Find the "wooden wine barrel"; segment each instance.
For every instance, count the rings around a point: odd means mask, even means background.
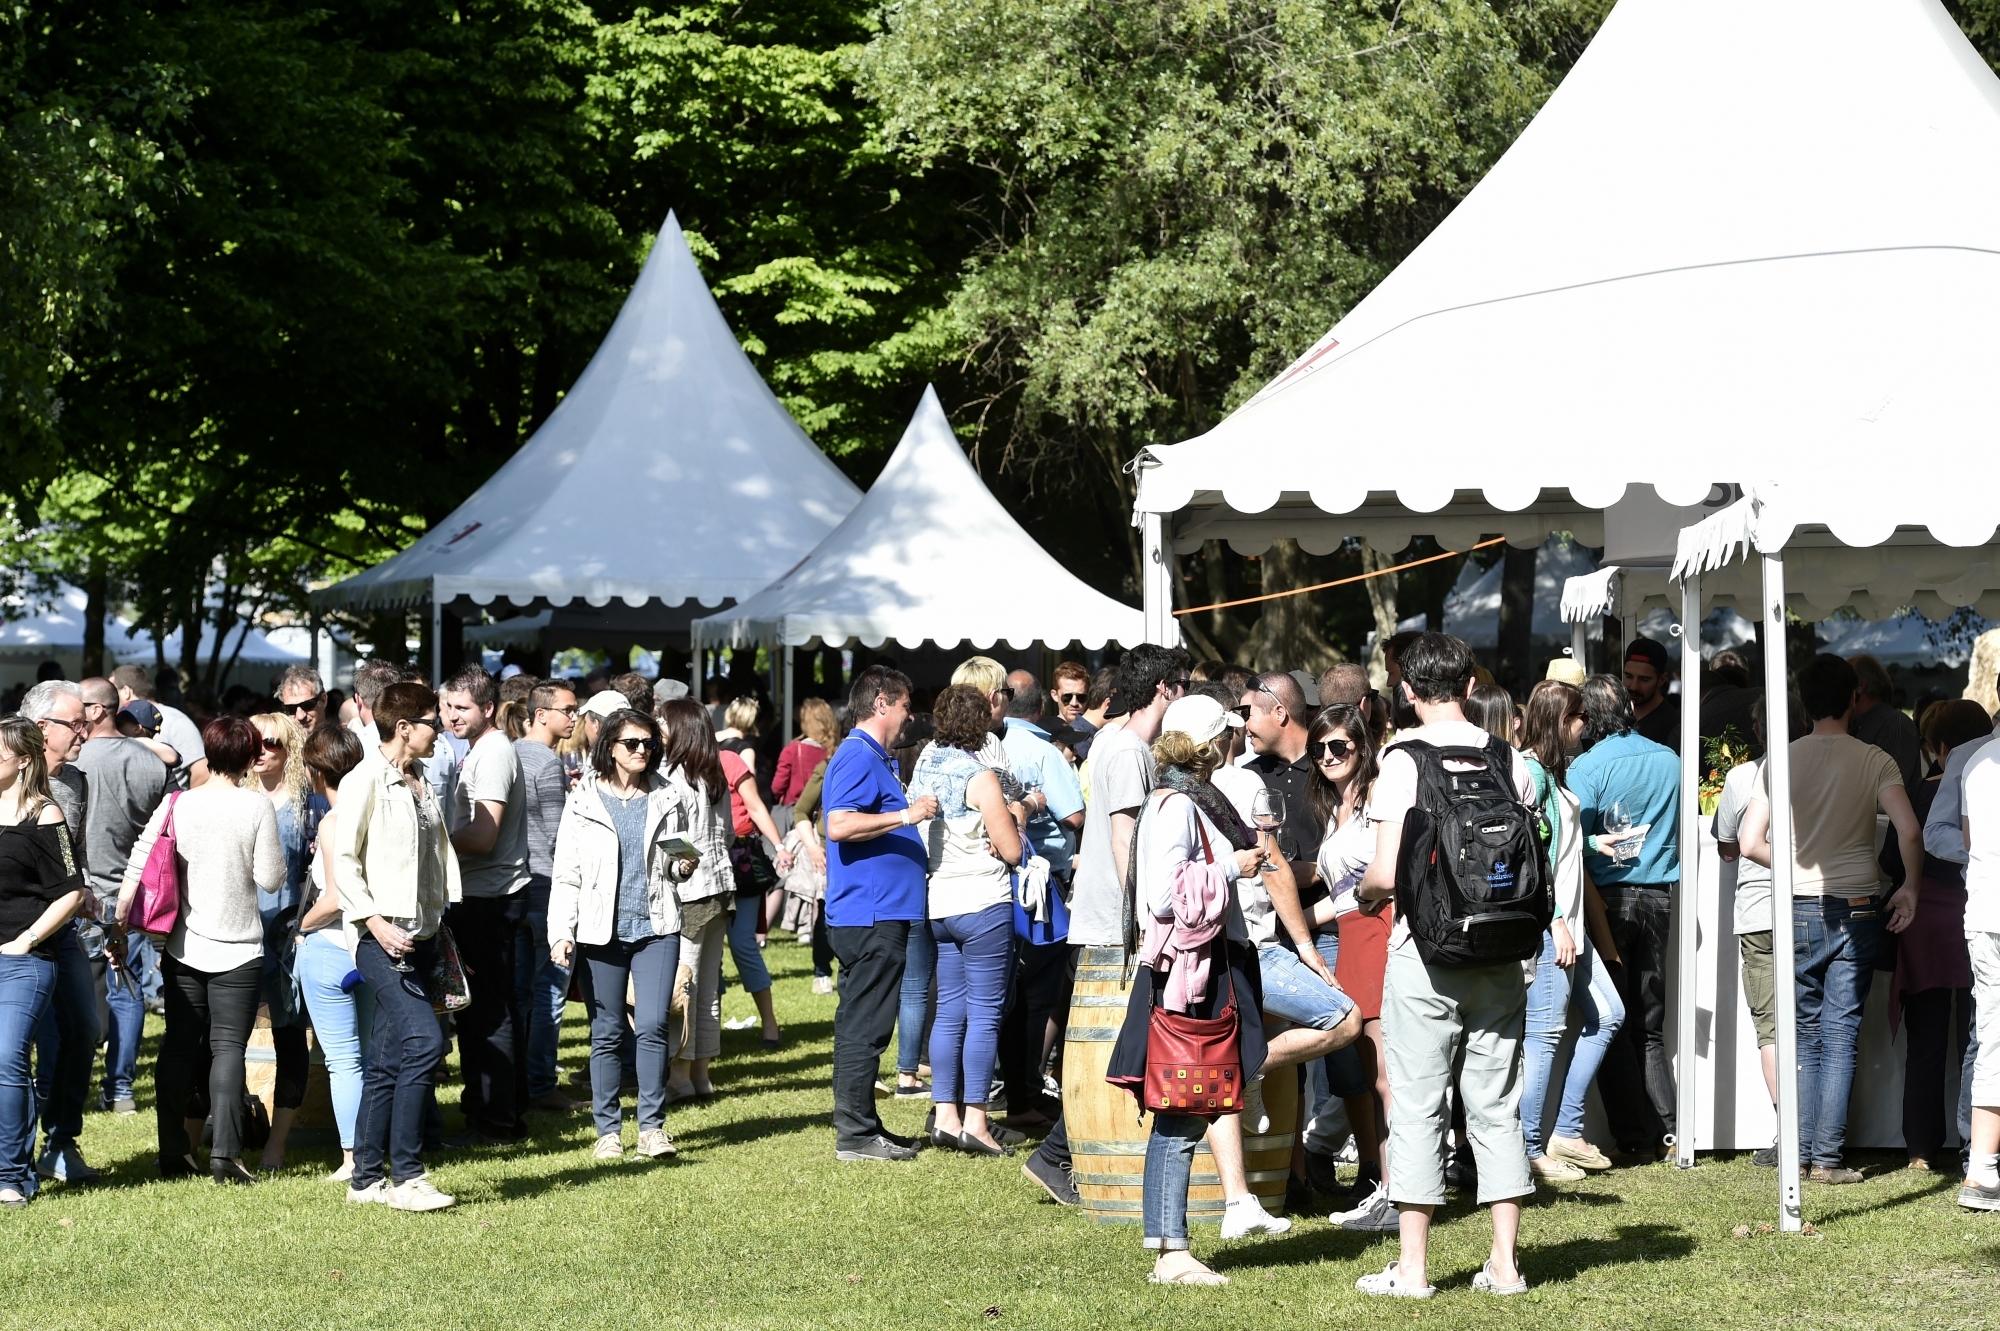
[[[245,1062],[247,1091],[264,1102],[267,1116],[275,1111],[276,1057],[268,1018],[260,1008],[260,1014],[247,1042]],[[334,1125],[330,1088],[323,1055],[315,1039],[309,1039],[310,1062],[305,1096],[294,1121],[297,1128],[330,1127]]]
[[[1136,1097],[1104,1082],[1105,1071],[1130,998],[1121,947],[1086,947],[1079,962],[1065,1037],[1063,1096],[1065,1123],[1073,1158],[1073,1174],[1085,1213],[1097,1223],[1139,1223],[1142,1219],[1142,1190],[1150,1117],[1141,1113]],[[1271,1122],[1268,1133],[1245,1138],[1246,1170],[1250,1186],[1273,1215],[1283,1212],[1297,1117],[1297,1069],[1286,1068],[1267,1075],[1263,1093]],[[1189,1191],[1188,1214],[1191,1223],[1220,1222],[1224,1207],[1223,1191],[1208,1144],[1199,1145]]]

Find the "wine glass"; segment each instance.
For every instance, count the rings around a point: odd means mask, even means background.
[[[1282,792],[1264,786],[1254,794],[1251,804],[1252,823],[1263,832],[1274,832],[1283,825],[1285,817],[1285,798]]]
[[[1604,812],[1602,819],[1602,829],[1605,834],[1618,838],[1623,837],[1633,829],[1630,814],[1621,801],[1614,801]],[[1625,862],[1625,841],[1619,840],[1611,847],[1610,856],[1614,862]]]
[[[413,949],[389,958],[392,968],[401,973],[408,974],[414,973],[415,969],[409,958],[413,953]],[[406,919],[389,917],[391,923],[413,935],[418,923],[415,919]]]

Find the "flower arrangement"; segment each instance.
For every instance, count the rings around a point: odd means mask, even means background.
[[[1720,735],[1704,738],[1702,742],[1702,759],[1703,775],[1699,788],[1699,813],[1711,817],[1716,811],[1729,770],[1753,758],[1752,745],[1732,725],[1725,727]]]

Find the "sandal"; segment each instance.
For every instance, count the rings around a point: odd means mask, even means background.
[[[1163,1275],[1157,1265],[1148,1275],[1148,1283],[1159,1285],[1202,1286],[1225,1286],[1230,1283],[1228,1277],[1207,1267],[1188,1254],[1191,1266],[1173,1275]]]
[[[1364,1294],[1423,1299],[1431,1298],[1437,1292],[1434,1284],[1416,1287],[1403,1283],[1399,1270],[1399,1263],[1391,1261],[1382,1272],[1362,1276],[1356,1282],[1356,1289]]]
[[[1504,1296],[1526,1293],[1529,1287],[1524,1277],[1517,1276],[1516,1281],[1503,1283],[1492,1275],[1490,1259],[1473,1278],[1472,1287],[1476,1290],[1493,1295]]]

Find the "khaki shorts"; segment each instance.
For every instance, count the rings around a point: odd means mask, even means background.
[[[1769,930],[1738,935],[1742,966],[1742,985],[1744,997],[1751,1011],[1759,1048],[1775,1045],[1775,997],[1772,934]]]

